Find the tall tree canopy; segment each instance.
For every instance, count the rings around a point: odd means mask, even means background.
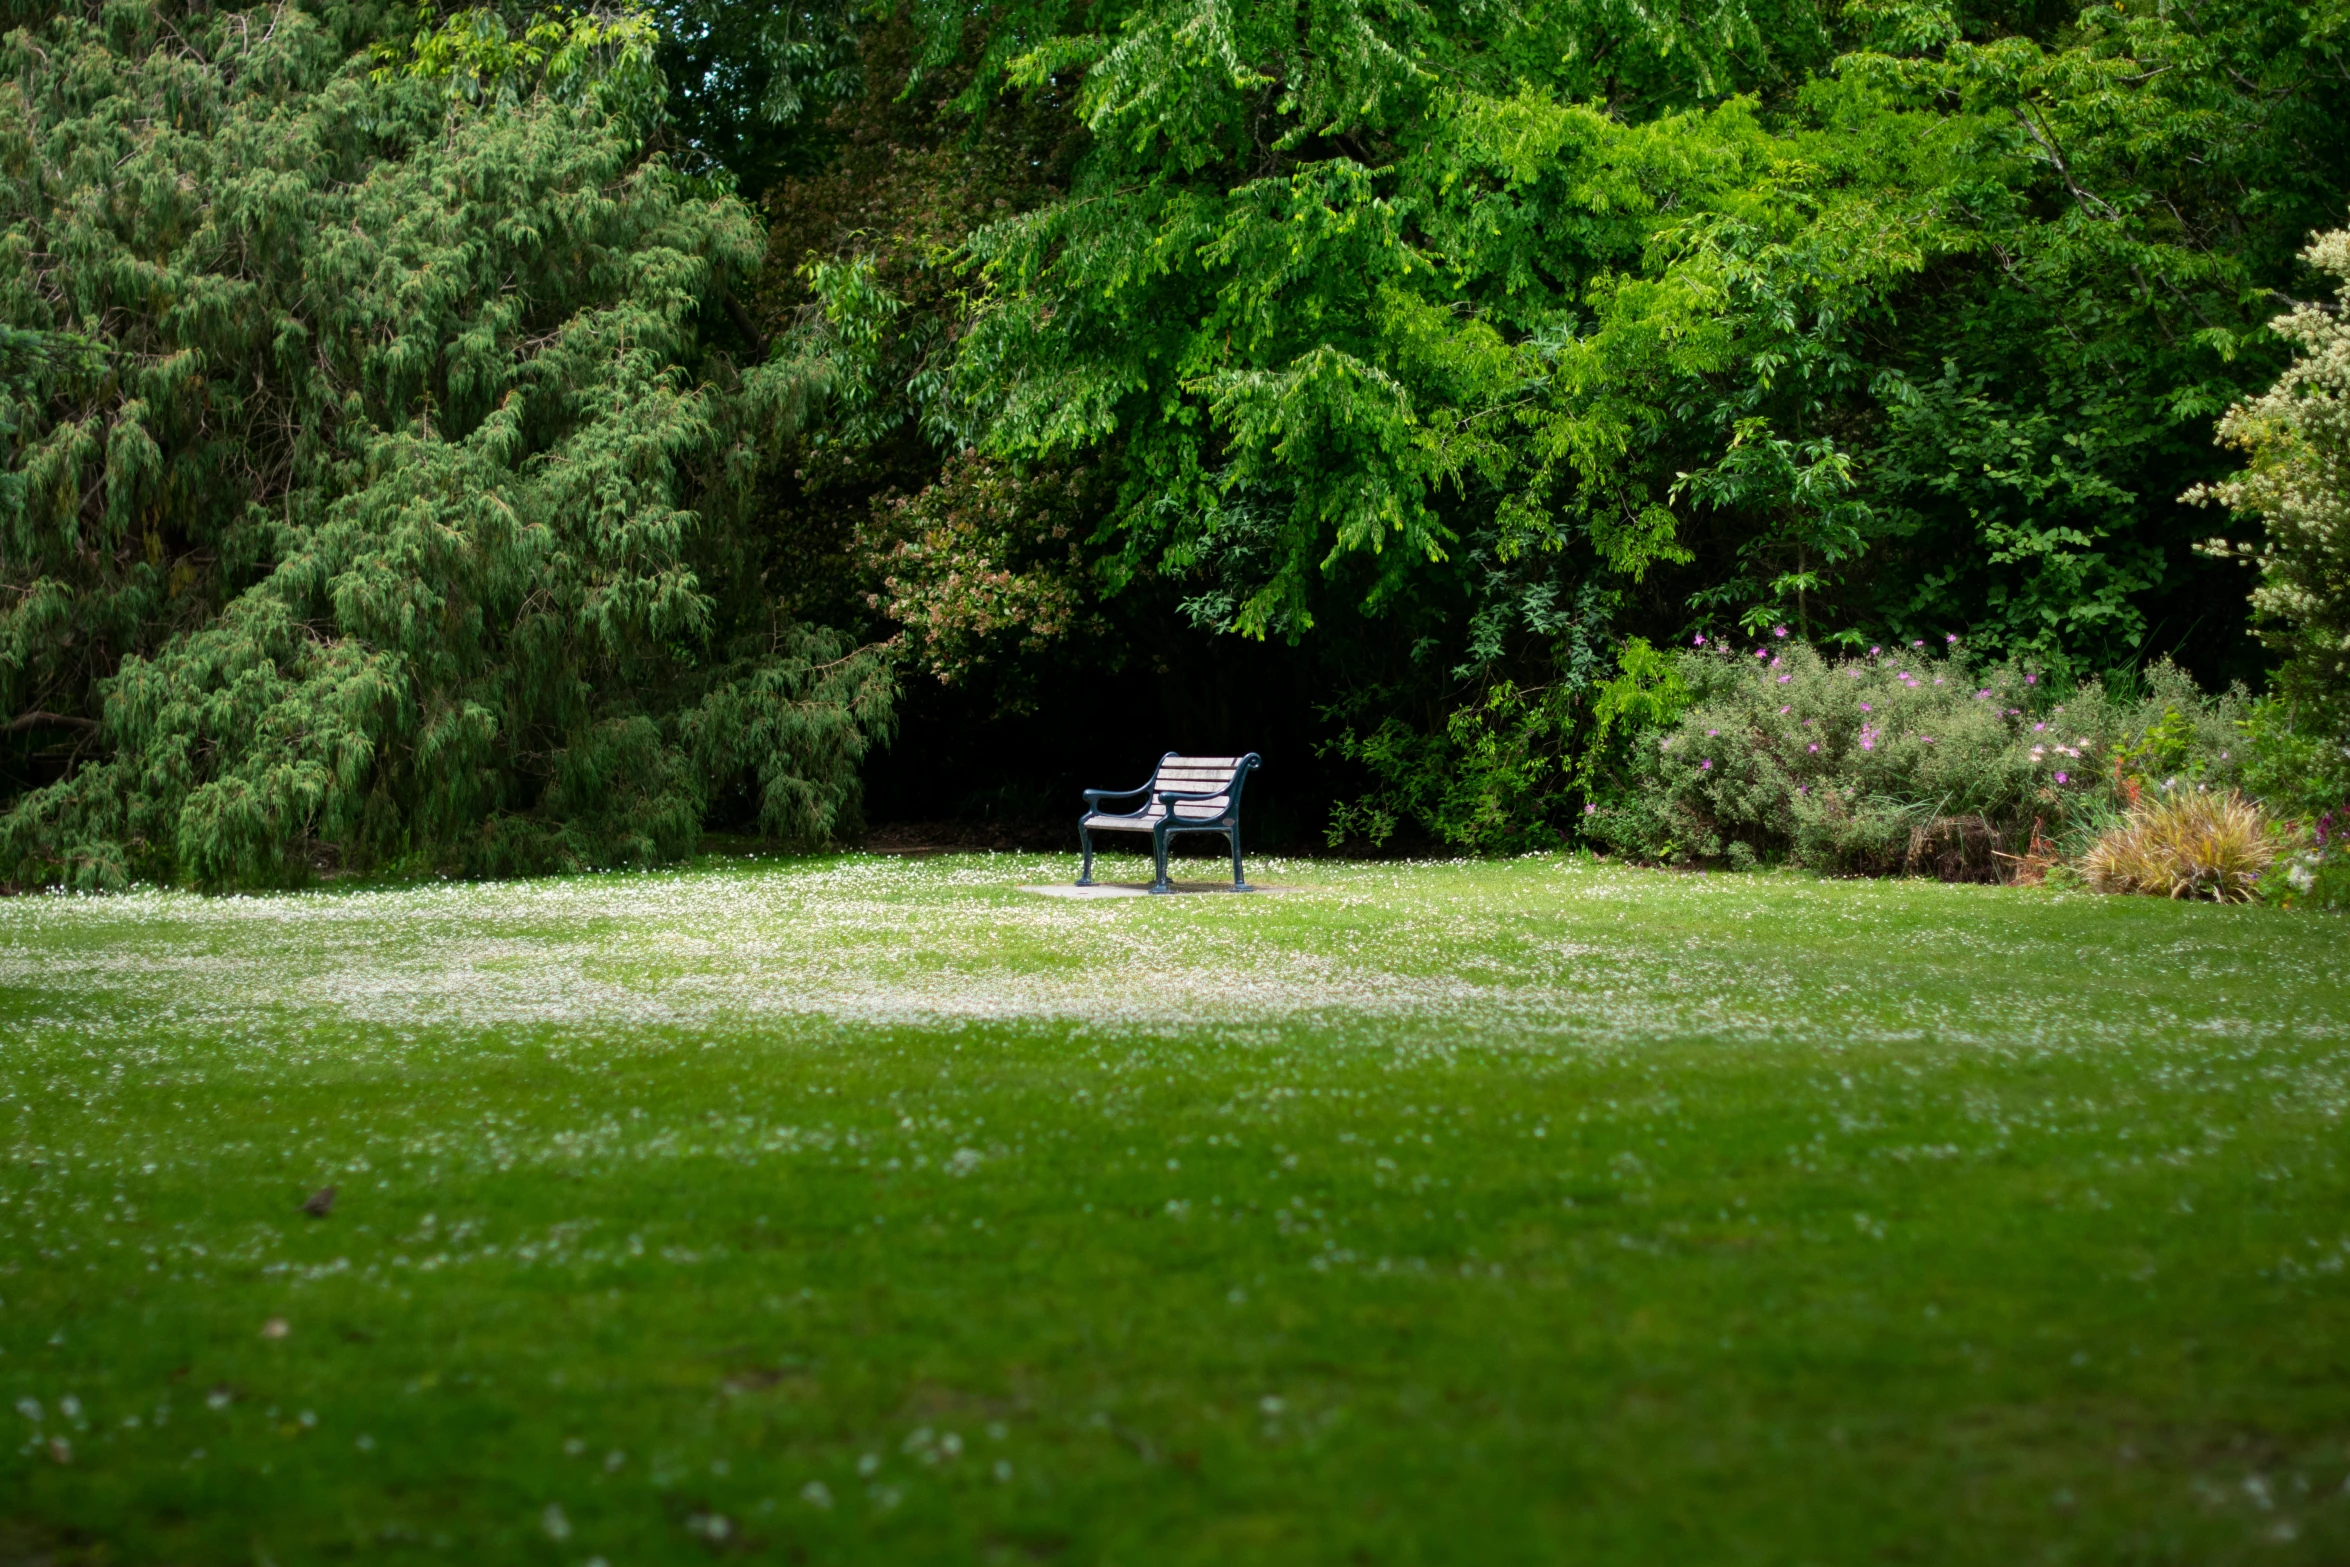
[[[650,29],[637,17],[435,17],[334,6],[227,10],[161,3],[71,6],[0,45],[0,321],[5,321],[7,475],[0,493],[0,696],[16,732],[65,755],[65,775],[20,797],[0,822],[8,875],[95,885],[152,875],[210,885],[282,884],[330,861],[484,870],[672,859],[732,800],[781,837],[820,842],[855,805],[858,762],[887,719],[889,671],[872,653],[785,614],[745,504],[760,461],[822,375],[804,361],[762,363],[725,308],[761,259],[760,232],[737,200],[696,190],[645,145],[660,96]]]
[[[2202,525],[2178,496],[2219,472],[2214,417],[2276,372],[2275,299],[2307,284],[2295,252],[2350,199],[2349,82],[2339,7],[2145,3],[2016,8],[1920,3],[1635,6],[1010,0],[977,24],[959,8],[923,9],[929,70],[958,85],[943,114],[985,127],[1012,103],[1063,102],[1075,152],[1068,177],[968,234],[951,375],[905,364],[899,393],[945,447],[1024,468],[1086,466],[1111,478],[1115,498],[1092,542],[1103,592],[1172,593],[1195,625],[1318,646],[1333,743],[1376,775],[1492,777],[1438,827],[1479,814],[1558,821],[1584,701],[1621,639],[1792,626],[1831,643],[1958,634],[1979,649],[2086,675],[2180,652],[2209,679],[2257,674],[2236,585],[2193,550]]]
[[[1137,4],[1017,7],[990,35],[979,83],[1029,89],[1069,77],[1091,145],[1067,194],[971,237],[989,287],[957,365],[969,438],[1023,461],[1114,446],[1127,476],[1115,530],[1126,561],[1212,577],[1195,606],[1243,633],[1304,629],[1334,586],[1376,607],[1440,568],[1473,568],[1519,621],[1572,580],[1625,592],[1663,561],[1697,624],[1795,622],[1850,637],[1925,628],[2099,668],[2130,661],[2195,569],[2181,480],[2210,470],[2210,419],[2276,364],[2262,328],[2307,231],[2337,214],[2350,183],[2339,17],[2289,5],[2093,5],[2052,26],[1928,5],[1662,7]]]

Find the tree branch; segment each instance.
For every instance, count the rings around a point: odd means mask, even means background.
[[[2111,204],[2080,187],[2074,180],[2067,164],[2049,136],[2044,133],[2036,122],[2021,106],[2011,105],[2011,114],[2041,148],[2068,190],[2083,207],[2094,205],[2117,222],[2122,216]]]
[[[65,728],[94,734],[100,727],[99,722],[90,719],[59,714],[43,710],[33,710],[20,715],[8,723],[5,731],[12,734],[38,728]]]
[[[2311,309],[2328,314],[2340,314],[2343,307],[2337,302],[2324,300],[2301,300],[2283,291],[2271,288],[2265,291],[2266,296],[2290,310]]]
[[[744,307],[729,290],[720,289],[720,297],[723,308],[733,324],[752,344],[759,359],[764,361],[770,352],[770,342]]]

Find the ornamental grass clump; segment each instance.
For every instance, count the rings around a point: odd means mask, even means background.
[[[2181,788],[2145,800],[2130,810],[2124,824],[2101,834],[2081,861],[2082,873],[2092,888],[2104,892],[2232,902],[2247,901],[2278,853],[2271,825],[2258,805],[2237,793]]]
[[[2157,664],[2136,697],[2116,696],[2094,681],[2059,690],[2023,664],[1977,665],[1952,642],[1880,647],[1836,660],[1793,638],[1774,636],[1746,650],[1695,645],[1676,660],[1687,703],[1676,720],[1635,737],[1615,777],[1596,780],[1586,835],[1637,857],[1743,863],[1772,856],[1824,870],[1858,874],[1925,873],[1958,880],[2005,880],[2036,843],[2090,828],[2148,788],[2172,783],[2233,787],[2239,696],[2208,697],[2174,666]]]

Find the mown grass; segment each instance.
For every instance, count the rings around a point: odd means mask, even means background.
[[[1016,889],[1072,873],[1064,860],[844,858],[644,876],[234,900],[24,898],[0,907],[0,1420],[0,1561],[669,1563],[722,1554],[796,1562],[2339,1562],[2350,1558],[2350,1214],[2343,1113],[2350,1090],[2350,929],[2335,919],[2082,894],[1629,871],[1564,860],[1416,866],[1251,865],[1280,895],[1058,903]],[[296,1207],[331,1182],[329,1217]]]

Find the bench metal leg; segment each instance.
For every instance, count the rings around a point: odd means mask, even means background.
[[[1237,825],[1233,825],[1229,832],[1233,871],[1233,892],[1247,892],[1255,890],[1244,881],[1242,854]]]
[[[1094,851],[1090,835],[1081,818],[1080,833],[1083,850],[1083,863],[1080,876],[1074,885],[1081,887],[1085,887],[1094,885],[1091,875]]]
[[[1153,831],[1153,837],[1156,873],[1156,880],[1148,890],[1155,894],[1171,894],[1173,890],[1168,878],[1168,833],[1163,829]]]

